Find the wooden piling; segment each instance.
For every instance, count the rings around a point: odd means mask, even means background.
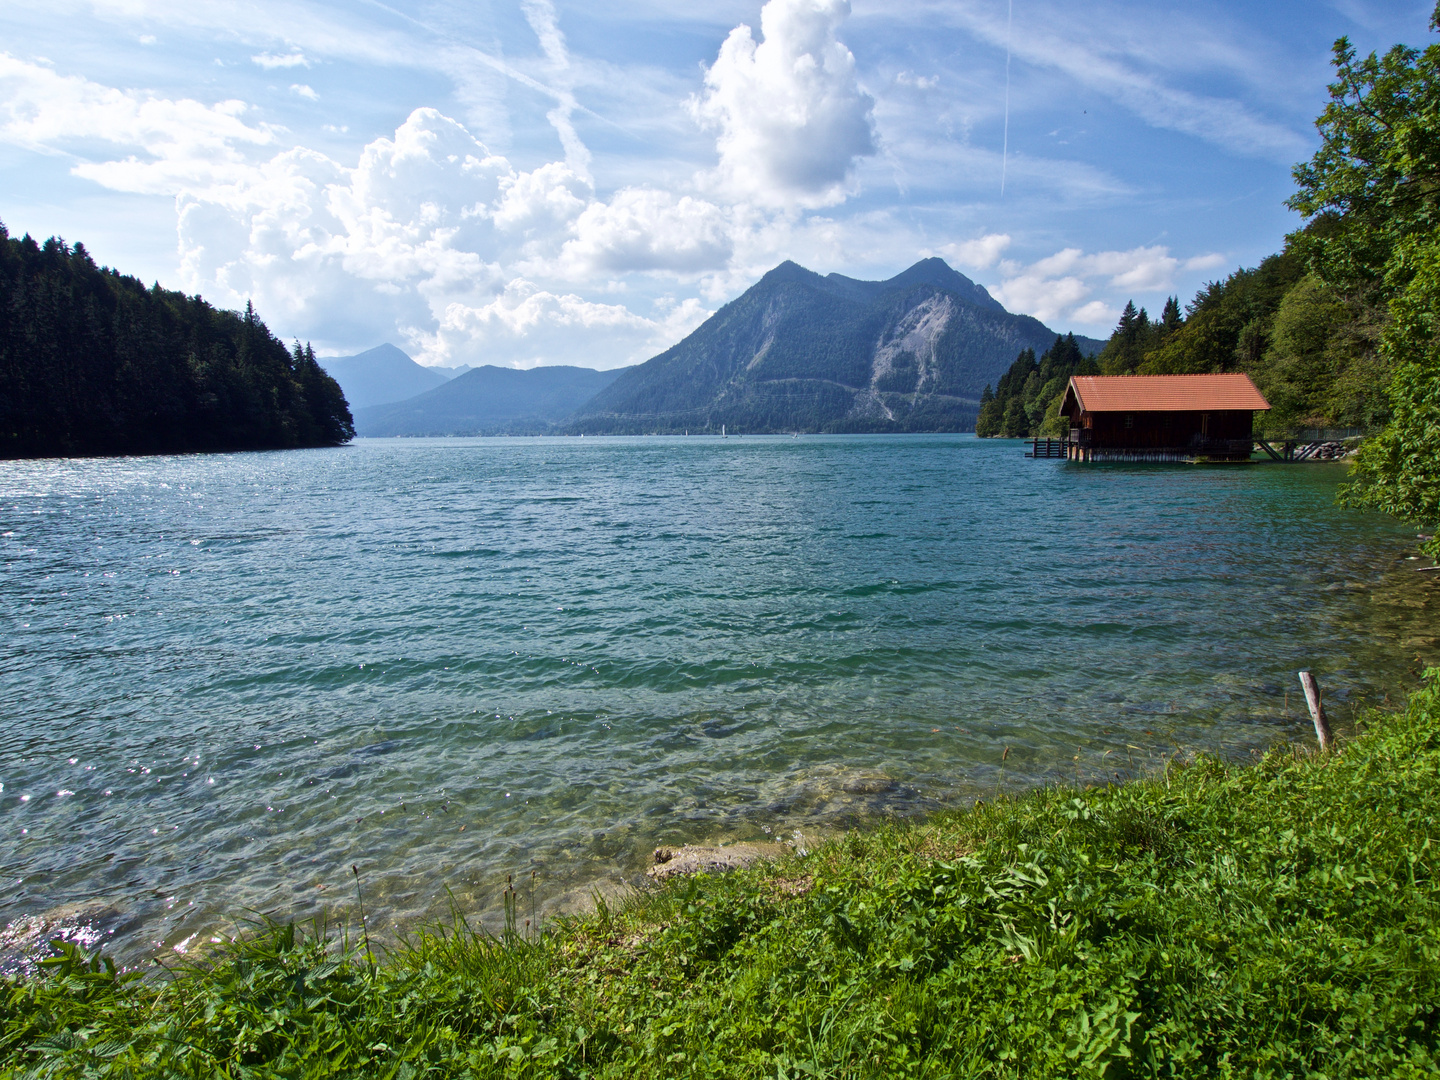
[[[1332,741],[1332,734],[1324,710],[1318,685],[1311,671],[1307,669],[1299,672],[1299,677],[1321,749],[1329,751]]]

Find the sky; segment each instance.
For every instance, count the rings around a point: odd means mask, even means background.
[[[664,350],[786,258],[820,272],[880,280],[935,255],[987,287],[1009,310],[1034,315],[1056,330],[1106,337],[1128,299],[1157,312],[1170,293],[1186,301],[1206,282],[1276,251],[1300,220],[1285,208],[1293,165],[1314,153],[1335,38],[1346,34],[1361,52],[1427,41],[1428,0],[761,0],[433,0],[49,0],[0,5],[0,218],[11,233],[82,241],[98,262],[233,309],[250,299],[275,334],[339,356],[391,341],[425,364],[621,366]]]

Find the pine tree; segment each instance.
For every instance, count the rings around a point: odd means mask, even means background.
[[[1140,317],[1132,300],[1127,300],[1127,304],[1121,314],[1115,333],[1126,339],[1131,339],[1140,323]]]

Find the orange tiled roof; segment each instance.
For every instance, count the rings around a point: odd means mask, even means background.
[[[1105,376],[1073,376],[1067,390],[1067,398],[1073,394],[1085,412],[1270,410],[1271,406],[1247,375],[1240,373],[1220,374]]]

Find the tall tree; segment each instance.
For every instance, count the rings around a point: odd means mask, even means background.
[[[1312,158],[1293,169],[1298,190],[1286,204],[1310,219],[1323,219],[1324,227],[1306,230],[1303,247],[1328,282],[1384,291],[1388,299],[1401,289],[1414,269],[1393,257],[1397,245],[1406,239],[1431,235],[1440,225],[1440,48],[1433,44],[1421,51],[1398,44],[1384,54],[1359,58],[1348,38],[1342,37],[1333,46],[1336,80],[1329,85],[1330,99],[1316,123],[1322,144]],[[1429,28],[1440,29],[1440,7],[1438,3]]]
[[[1128,300],[1120,318],[1115,332],[1126,338],[1133,338],[1136,332],[1146,321],[1135,306],[1133,300]]]
[[[1152,347],[1155,328],[1143,307],[1137,309],[1133,300],[1128,300],[1109,342],[1098,356],[1099,367],[1107,375],[1133,374],[1141,364],[1147,351]]]
[[[1420,50],[1398,45],[1381,56],[1373,53],[1361,60],[1346,37],[1334,46],[1335,81],[1330,85],[1330,99],[1317,123],[1322,142],[1312,159],[1294,169],[1298,190],[1289,205],[1323,226],[1310,229],[1305,248],[1325,281],[1364,291],[1374,300],[1387,304],[1391,321],[1384,333],[1380,350],[1394,368],[1388,392],[1392,418],[1381,435],[1365,443],[1343,498],[1352,505],[1372,506],[1432,529],[1440,525],[1440,44]],[[1430,19],[1430,30],[1440,30],[1439,2]],[[1427,550],[1440,557],[1440,539],[1430,539]]]
[[[1100,373],[1093,359],[1084,355],[1072,334],[1057,335],[1052,346],[1037,359],[1032,349],[1023,350],[995,388],[986,387],[976,425],[976,434],[981,437],[1028,437],[1060,434],[1067,423],[1059,415],[1060,400],[1071,376]]]

